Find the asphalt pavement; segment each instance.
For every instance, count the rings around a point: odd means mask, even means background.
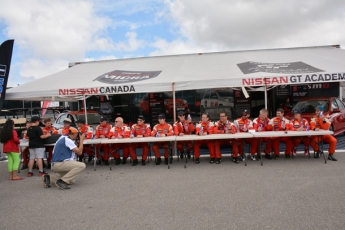
[[[70,190],[60,190],[54,185],[48,189],[44,188],[37,171],[34,171],[35,176],[30,178],[26,177],[27,169],[19,174],[24,177],[23,181],[8,181],[7,162],[0,162],[0,229],[158,229],[344,229],[345,225],[345,157],[344,152],[336,152],[337,161],[324,163],[323,159],[308,158],[301,154],[292,160],[285,159],[282,155],[279,160],[265,160],[262,167],[258,161],[248,161],[248,165],[232,163],[230,157],[224,157],[220,165],[208,163],[209,157],[203,157],[198,165],[190,160],[186,168],[175,159],[169,170],[165,165],[156,166],[153,162],[145,166],[138,165],[134,167],[129,164],[116,166],[110,171],[108,166],[97,166],[96,172],[89,163]]]

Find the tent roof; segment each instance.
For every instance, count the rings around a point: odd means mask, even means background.
[[[336,46],[312,47],[241,51],[208,53],[124,59],[76,63],[72,67],[62,71],[8,90],[6,94],[6,100],[56,100],[65,101],[82,99],[82,95],[95,95],[172,91],[172,82],[176,91],[181,90],[226,87],[259,86],[268,85],[296,84],[341,81],[345,80],[345,51]],[[140,77],[145,80],[135,79]]]

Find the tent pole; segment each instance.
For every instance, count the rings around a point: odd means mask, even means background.
[[[172,83],[173,98],[173,110],[174,124],[176,121],[176,103],[175,98],[176,100],[175,96],[174,83]]]
[[[176,107],[175,94],[174,83],[172,83],[173,99],[173,110],[174,124],[176,121]],[[174,155],[177,155],[177,143],[178,142],[174,141]]]
[[[265,92],[264,90],[265,96],[265,109],[267,109],[267,86],[265,83]]]
[[[85,94],[83,94],[84,107],[85,119],[87,125],[88,123],[87,117],[86,106],[86,101]]]

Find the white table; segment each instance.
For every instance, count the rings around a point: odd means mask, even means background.
[[[108,139],[106,138],[98,138],[96,139],[86,139],[83,141],[83,145],[90,145],[94,146],[94,152],[93,156],[94,164],[94,171],[96,171],[96,163],[97,159],[96,156],[97,146],[95,145],[100,144],[101,144],[102,141]]]
[[[261,138],[266,137],[296,137],[301,136],[299,137],[306,136],[313,136],[332,135],[333,133],[333,131],[326,130],[312,131],[296,131],[288,130],[286,131],[272,131],[256,132],[252,132],[253,137],[255,137],[259,138],[259,145],[260,155],[261,153]],[[323,154],[324,156],[325,163],[327,163],[327,161],[325,155],[326,154]],[[323,141],[321,144],[322,150],[322,154],[323,152]],[[310,153],[309,156],[310,158]]]
[[[248,138],[253,138],[253,136],[251,133],[247,132],[246,133],[242,132],[244,133],[226,134],[218,134],[200,135],[190,135],[176,136],[176,141],[186,141],[190,140],[194,141],[199,140],[209,140],[228,139],[242,139],[242,145],[243,146],[244,145],[244,141],[243,139]],[[185,157],[185,162],[184,166],[186,169],[187,159],[185,155]],[[245,167],[247,164],[246,159],[245,161]]]
[[[135,137],[131,138],[122,138],[106,139],[101,142],[101,144],[105,144],[128,143],[133,143],[150,142],[169,142],[170,146],[169,147],[169,153],[171,148],[170,148],[172,140],[173,141],[175,141],[176,137],[176,136],[172,135],[174,136],[156,137],[147,137],[139,138]],[[170,160],[168,160],[168,169],[170,169]],[[110,171],[111,169],[111,162],[110,164]],[[170,153],[169,155],[171,155]]]

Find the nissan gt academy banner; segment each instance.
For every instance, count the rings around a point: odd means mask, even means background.
[[[255,86],[272,85],[276,85],[299,84],[317,83],[322,82],[338,82],[345,81],[345,72],[341,73],[332,73],[310,74],[303,74],[284,76],[267,76],[263,77],[243,78],[242,81],[242,85],[245,86]]]
[[[10,68],[11,61],[13,48],[14,40],[8,40],[4,42],[3,42],[0,47],[0,110],[2,109],[5,98],[6,90]]]
[[[268,76],[248,78],[242,78],[242,86],[250,86],[273,85],[299,84],[308,83],[328,82],[337,81],[345,81],[345,73],[325,73],[325,71],[317,68],[301,61],[297,62],[278,63],[274,63],[254,62],[248,61],[250,62],[239,63],[237,65],[244,74],[249,74],[261,72],[264,73],[279,74],[279,76]]]

